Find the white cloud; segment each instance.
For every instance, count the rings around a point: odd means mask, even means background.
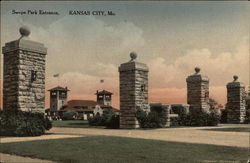
[[[9,21],[5,24],[2,24],[2,33],[4,33],[4,37],[1,37],[3,42],[5,42],[19,38],[18,29],[19,27],[25,24],[31,29],[30,39],[44,43],[48,49],[47,62],[47,74],[71,72],[79,72],[97,76],[100,75],[114,75],[114,73],[110,73],[106,69],[104,73],[100,73],[100,69],[103,69],[106,65],[113,71],[114,67],[118,67],[119,63],[129,60],[128,55],[130,51],[138,49],[144,45],[143,31],[131,22],[123,22],[113,25],[107,24],[103,21],[91,16],[84,17],[78,16],[72,17],[66,16],[54,22],[47,28],[38,27],[26,22],[22,22],[19,17],[12,17],[10,21],[6,18],[4,19]],[[9,29],[9,24],[13,25]],[[13,30],[18,32],[14,33],[13,34]]]
[[[239,80],[248,85],[249,69],[249,58],[248,41],[245,37],[242,42],[236,47],[236,53],[231,53],[227,52],[215,55],[211,54],[210,50],[206,49],[195,49],[187,51],[186,55],[182,56],[178,58],[171,64],[167,64],[166,58],[159,57],[149,62],[150,74],[150,82],[152,87],[162,87],[160,88],[169,87],[175,87],[182,88],[186,87],[186,82],[185,80],[187,76],[192,74],[194,72],[193,68],[197,66],[201,68],[201,73],[208,76],[210,79],[210,84],[213,86],[225,86],[228,82],[232,81],[232,76],[236,74],[239,76]]]
[[[64,86],[68,86],[68,87],[74,95],[75,94],[92,94],[98,89],[106,89],[113,90],[118,88],[118,79],[117,79],[113,77],[107,77],[103,78],[86,74],[85,74],[78,72],[67,72],[69,73],[59,74],[61,75],[57,78],[53,77],[48,77],[46,81],[47,82],[46,84],[48,89],[54,87],[58,85]],[[101,78],[102,79],[104,79],[104,83],[100,83]]]
[[[65,17],[53,23],[48,30],[41,31],[36,34],[38,38],[47,45],[49,50],[48,61],[48,68],[54,71],[66,72],[75,71],[79,71],[83,73],[87,73],[93,75],[100,75],[99,71],[100,67],[95,66],[98,65],[107,64],[110,68],[116,66],[123,61],[129,57],[122,55],[127,54],[129,49],[136,49],[144,45],[144,40],[142,34],[142,30],[130,22],[122,22],[116,25],[110,26],[106,24],[101,20],[97,19],[91,16],[86,18],[76,17]],[[97,67],[96,71],[93,70]]]

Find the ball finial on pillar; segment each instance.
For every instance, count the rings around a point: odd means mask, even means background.
[[[233,76],[234,81],[237,81],[238,80],[238,76],[236,75]]]
[[[199,67],[195,67],[195,71],[197,75],[200,71],[200,68]]]
[[[129,61],[133,61],[137,58],[137,54],[135,52],[131,52],[130,55],[131,60]]]
[[[21,37],[28,37],[30,33],[30,30],[27,26],[23,26],[19,28],[19,31],[21,35]]]

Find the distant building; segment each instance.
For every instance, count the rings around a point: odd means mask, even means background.
[[[63,106],[67,104],[67,92],[70,90],[66,87],[64,88],[59,86],[54,88],[53,88],[47,91],[50,91],[50,111],[53,112],[59,111],[62,107]]]
[[[119,112],[119,110],[111,106],[112,100],[112,93],[106,90],[98,91],[95,93],[97,101],[91,100],[73,100],[67,101],[67,92],[70,90],[66,87],[64,88],[59,86],[49,90],[50,92],[50,108],[46,110],[46,113],[51,116],[56,116],[60,117],[64,114],[62,112],[73,111],[78,113],[78,119],[86,119],[91,116],[99,114],[100,115],[112,111],[116,113],[117,115]]]
[[[61,108],[60,112],[73,111],[77,112],[78,114],[78,118],[81,119],[86,119],[91,116],[99,114],[100,115],[104,114],[102,113],[107,113],[111,111],[118,112],[119,112],[119,110],[110,106],[101,104],[93,100],[71,100],[69,101],[68,101],[67,105],[65,105]]]
[[[112,98],[113,93],[109,92],[105,90],[99,91],[97,90],[96,94],[95,94],[97,97],[97,102],[100,104],[104,105],[111,106]]]

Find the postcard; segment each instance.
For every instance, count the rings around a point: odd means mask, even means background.
[[[214,162],[241,163],[249,162],[250,81],[249,52],[249,3],[244,1],[85,1],[1,1],[1,35],[0,80],[1,162],[89,162],[108,163],[129,162],[133,163],[156,162],[197,162],[210,163]]]

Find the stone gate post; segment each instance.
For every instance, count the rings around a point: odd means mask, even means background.
[[[130,54],[131,60],[128,62],[121,64],[119,68],[120,88],[120,128],[138,128],[139,126],[137,119],[135,115],[137,109],[145,107],[148,103],[148,68],[146,64],[142,63],[136,61],[137,55],[137,54],[133,52],[131,53]]]
[[[245,105],[246,105],[245,101],[246,95],[245,88],[244,84],[238,81],[238,76],[235,75],[233,78],[234,78],[234,81],[227,84],[227,103],[226,107],[227,111],[227,122],[230,123],[243,123],[245,119],[246,113],[246,109]]]
[[[30,30],[26,27],[22,27],[19,29],[21,36],[19,39],[6,43],[3,49],[4,60],[3,73],[3,109],[19,109],[25,111],[35,111],[44,112],[45,88],[45,57],[47,53],[47,48],[41,43],[29,40]]]
[[[190,110],[193,109],[198,109],[202,110],[206,112],[209,112],[210,107],[209,106],[209,78],[206,76],[200,74],[200,68],[196,67],[195,70],[195,74],[188,76],[186,80],[187,84],[187,102],[190,106]]]

